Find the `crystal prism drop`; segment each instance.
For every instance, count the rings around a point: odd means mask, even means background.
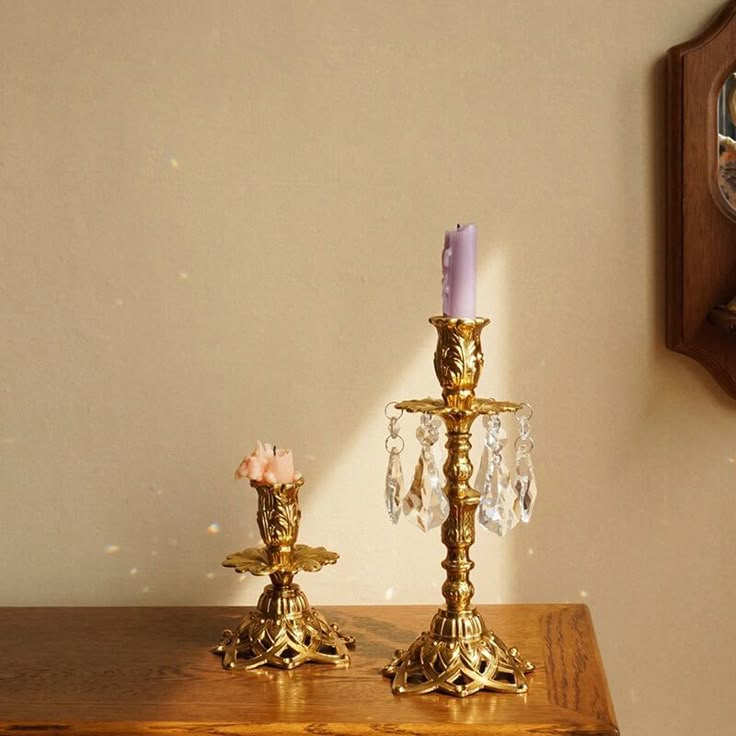
[[[401,510],[401,501],[404,491],[404,480],[399,451],[395,448],[390,451],[385,486],[385,498],[386,506],[389,516],[394,524],[398,522]]]
[[[518,496],[519,500],[521,521],[528,523],[532,515],[537,495],[537,491],[533,467],[530,455],[526,452],[520,452],[517,456],[513,484],[515,492]]]
[[[403,511],[422,531],[427,531],[441,524],[449,514],[449,503],[442,489],[438,471],[430,450],[423,448],[417,464],[414,477],[409,491],[402,501]]]
[[[514,488],[510,485],[508,469],[503,462],[499,464],[494,464],[488,478],[488,492],[481,502],[479,509],[479,521],[484,527],[500,536],[504,535],[517,524],[519,520],[518,497]]]
[[[488,475],[490,462],[491,462],[491,456],[489,448],[486,446],[483,450],[476,477],[474,488],[480,493],[483,498],[486,494],[485,489],[485,480]]]
[[[507,442],[507,433],[500,424],[500,420],[497,415],[490,417],[484,417],[484,423],[488,431],[484,441],[484,447],[474,487],[486,498],[491,492],[491,475],[494,464],[500,466],[505,476],[510,475],[501,453]],[[508,482],[508,476],[505,481]]]
[[[497,415],[484,418],[484,424],[487,430],[484,449],[476,482],[476,486],[482,496],[479,508],[479,522],[490,531],[502,536],[518,523],[518,513],[515,492],[510,486],[510,473],[501,453],[507,441],[507,435]]]

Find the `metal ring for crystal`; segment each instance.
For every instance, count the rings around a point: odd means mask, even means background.
[[[523,449],[528,453],[532,451],[534,447],[534,439],[530,436],[525,438],[519,437],[516,438],[514,444],[514,449],[518,451],[522,442],[524,442],[527,446]]]
[[[531,420],[534,413],[532,406],[526,402],[522,402],[519,409],[516,410],[515,414],[518,419],[522,419]],[[528,414],[522,413],[524,410],[528,410]]]
[[[533,409],[530,404],[526,403],[527,402],[522,402],[519,409],[516,410],[515,414],[517,419],[526,418],[528,422],[532,417],[534,413]],[[528,415],[520,414],[525,408],[529,411]]]
[[[399,454],[403,451],[405,447],[405,443],[402,437],[398,436],[394,438],[390,436],[388,436],[385,441],[385,447],[386,451],[390,453],[396,450]],[[394,444],[390,446],[389,443],[393,440],[398,440],[401,444]]]
[[[389,407],[396,407],[396,402],[389,402],[385,405],[384,412],[385,416],[389,419],[399,419],[404,413],[402,409],[397,409],[398,413],[396,416],[389,414]]]
[[[492,421],[495,418],[501,422],[501,417],[500,413],[490,413],[482,415],[482,424],[486,429],[490,429]]]

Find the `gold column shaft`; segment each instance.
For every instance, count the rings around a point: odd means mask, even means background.
[[[278,589],[285,589],[292,585],[294,572],[288,568],[298,534],[301,517],[298,494],[304,481],[300,480],[289,484],[271,484],[251,482],[258,495],[257,522],[260,534],[265,546],[267,556],[276,570],[269,575],[273,586]]]
[[[443,467],[446,481],[445,491],[451,510],[442,527],[442,541],[448,551],[442,565],[448,574],[442,589],[449,615],[470,612],[474,588],[469,577],[474,564],[469,555],[469,550],[475,540],[475,513],[481,497],[469,484],[473,470],[469,454],[471,449],[470,432],[476,415],[472,410],[475,393],[482,371],[484,360],[480,338],[481,331],[490,321],[486,319],[464,320],[434,317],[430,321],[438,331],[438,342],[434,357],[435,372],[442,389],[443,400],[446,406],[458,409],[457,413],[448,413],[443,415],[447,431],[447,458]]]
[[[443,585],[442,590],[449,613],[461,613],[469,609],[474,592],[474,588],[469,578],[471,571],[475,566],[469,555],[469,550],[475,540],[474,516],[481,496],[469,486],[473,468],[468,454],[471,448],[469,432],[451,417],[447,417],[447,457],[444,467],[446,482],[445,490],[450,506],[450,514],[441,527],[441,538],[448,551],[442,565],[447,573],[447,578]]]

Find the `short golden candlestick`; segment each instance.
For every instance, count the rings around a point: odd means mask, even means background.
[[[235,631],[226,629],[214,651],[223,656],[223,668],[251,670],[265,664],[284,669],[292,669],[310,661],[331,664],[348,664],[350,660],[348,649],[354,647],[354,638],[341,634],[336,624],[329,624],[323,616],[310,606],[305,594],[292,580],[298,571],[314,572],[337,561],[339,555],[324,548],[296,544],[301,513],[297,495],[305,480],[301,478],[291,483],[272,484],[250,481],[258,494],[257,524],[265,547],[251,548],[229,555],[222,565],[233,568],[239,573],[250,573],[257,576],[269,575],[271,583],[264,588],[255,609],[243,619]]]
[[[443,419],[447,430],[444,492],[448,499],[450,511],[441,528],[441,538],[448,552],[442,564],[447,574],[442,590],[447,606],[439,610],[430,623],[429,631],[423,633],[405,650],[397,650],[393,659],[384,669],[384,674],[393,678],[392,689],[395,694],[411,693],[422,694],[437,690],[462,698],[484,689],[497,692],[524,693],[528,688],[526,674],[534,669],[532,664],[522,659],[515,648],[508,648],[487,626],[472,604],[474,588],[469,575],[475,564],[470,558],[469,551],[475,540],[475,516],[481,495],[469,485],[473,469],[469,456],[471,447],[470,434],[473,423],[479,415],[519,411],[521,404],[476,398],[475,393],[484,362],[480,338],[481,330],[490,322],[486,318],[466,319],[434,317],[429,320],[437,329],[438,341],[434,359],[435,372],[442,388],[442,400],[427,399],[398,402],[396,407],[405,411],[438,415]]]

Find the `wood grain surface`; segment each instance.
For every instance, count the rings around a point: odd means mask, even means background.
[[[580,605],[478,606],[490,627],[510,645],[517,645],[537,666],[526,695],[482,693],[461,700],[444,695],[394,696],[380,670],[396,648],[408,645],[430,623],[434,607],[351,607],[318,609],[358,639],[350,668],[310,664],[290,672],[265,667],[251,672],[226,672],[210,650],[224,628],[235,628],[245,610],[227,607],[145,608],[0,608],[0,734],[215,734],[406,735],[501,734],[505,736],[569,734],[612,736],[618,732],[588,609]]]

